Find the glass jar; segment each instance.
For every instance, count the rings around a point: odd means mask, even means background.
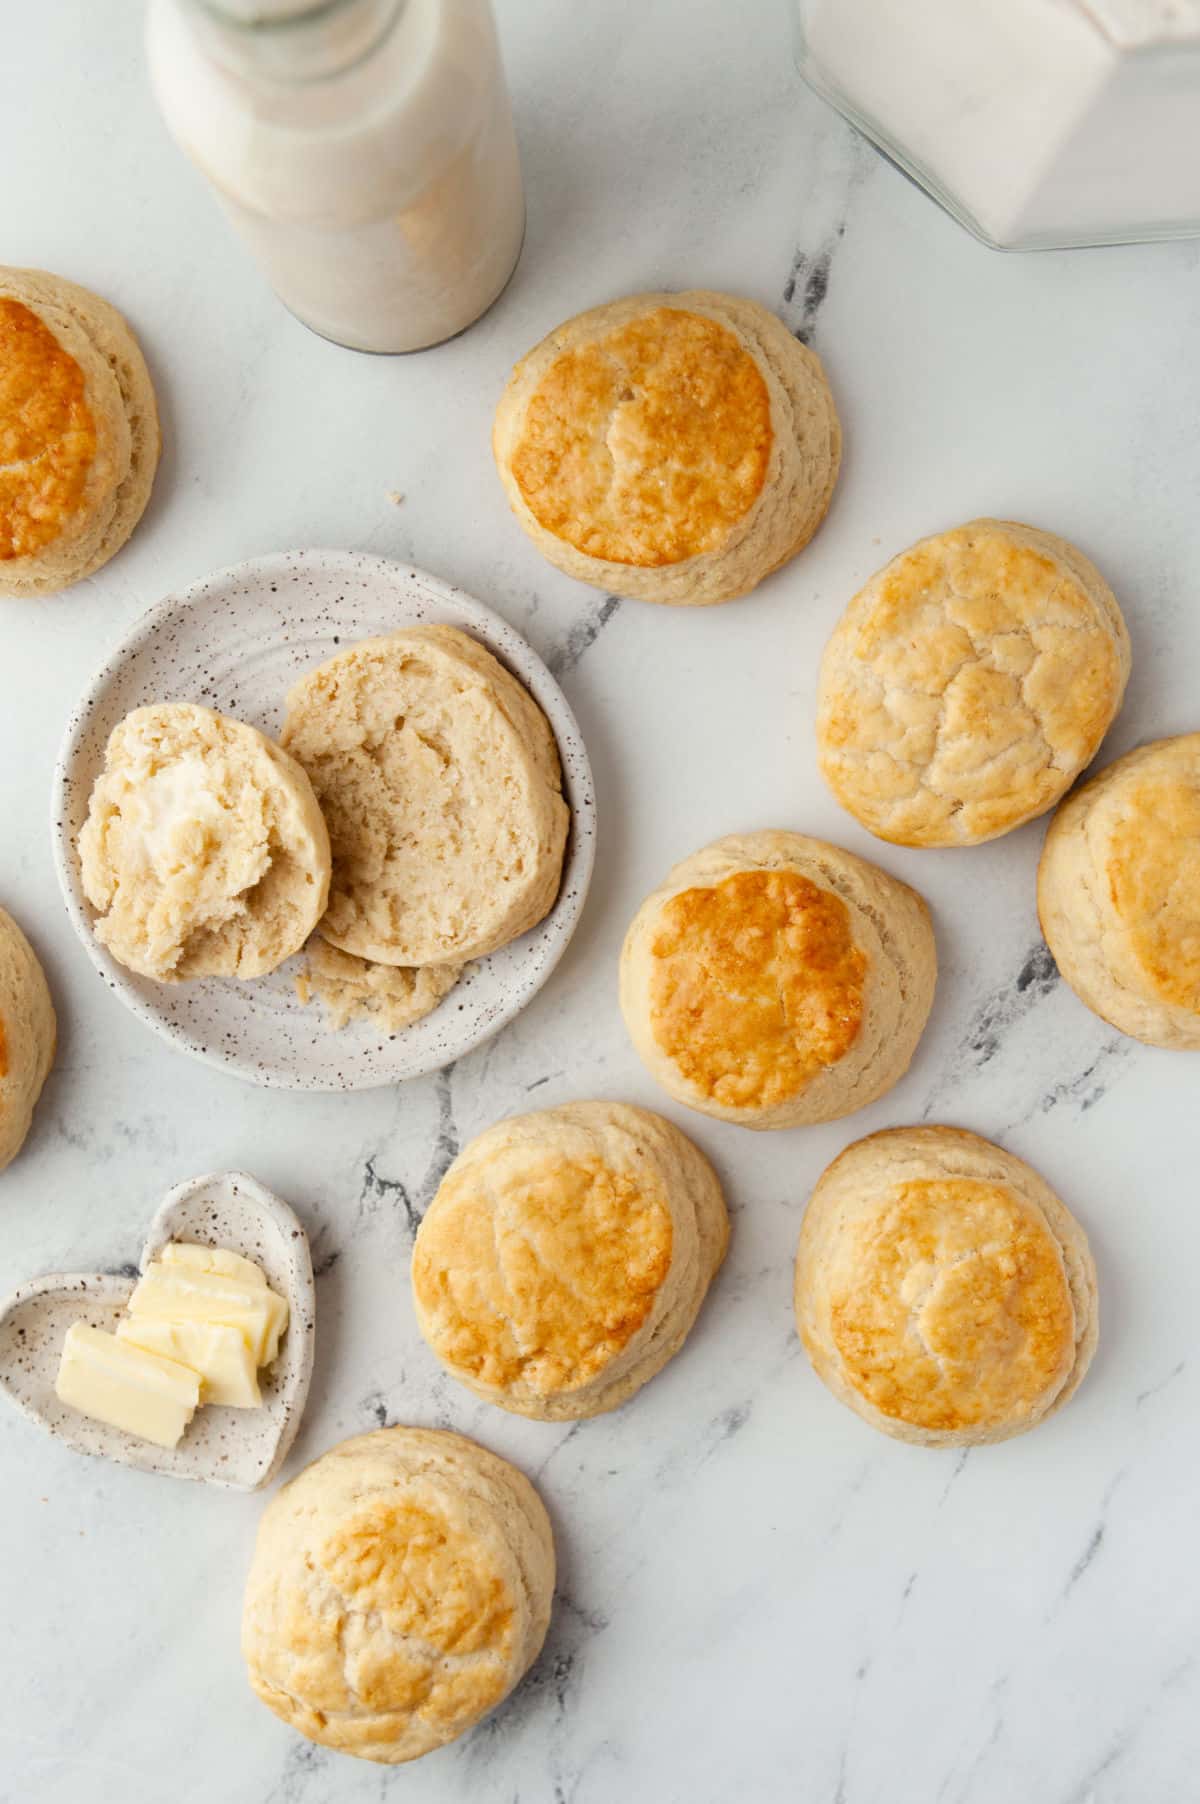
[[[352,349],[386,352],[414,351],[451,337],[474,322],[503,290],[519,258],[524,228],[523,190],[511,113],[489,0],[152,0],[147,23],[151,79],[171,133],[209,180],[285,306],[314,331]]]
[[[1188,236],[1200,233],[1200,0],[797,0],[799,65],[808,83],[985,243],[1004,248],[1052,248]]]

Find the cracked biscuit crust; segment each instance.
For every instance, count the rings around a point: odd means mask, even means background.
[[[1123,1032],[1145,1042],[1169,1048],[1200,1050],[1200,732],[1146,744],[1115,762],[1062,803],[1048,831],[1038,869],[1038,907],[1044,934],[1061,972],[1086,1005]]]
[[[559,326],[516,366],[497,411],[492,442],[497,466],[517,519],[545,556],[565,572],[618,595],[672,604],[708,605],[744,594],[809,542],[829,506],[841,456],[840,426],[821,364],[772,314],[754,302],[707,291],[641,294],[591,310]]]
[[[936,980],[936,950],[928,910],[920,897],[903,883],[842,849],[798,834],[776,831],[728,837],[684,860],[642,906],[627,933],[620,966],[620,1004],[635,1047],[652,1074],[675,1099],[704,1113],[752,1128],[772,1129],[836,1119],[880,1097],[906,1072],[928,1016]]]
[[[346,1440],[311,1465],[273,1497],[263,1514],[243,1604],[242,1647],[251,1686],[263,1702],[299,1733],[339,1751],[388,1765],[412,1760],[461,1735],[508,1694],[537,1656],[549,1622],[556,1569],[550,1523],[535,1489],[514,1467],[462,1436],[397,1426]]]
[[[650,1111],[608,1102],[582,1102],[503,1121],[473,1140],[449,1169],[419,1229],[411,1266],[417,1321],[430,1346],[454,1376],[484,1398],[514,1412],[546,1420],[585,1418],[616,1407],[640,1389],[683,1345],[726,1250],[728,1223],[722,1192],[713,1170],[695,1146],[672,1125]]]
[[[852,601],[825,649],[819,682],[817,734],[821,770],[839,802],[875,835],[895,843],[925,846],[968,845],[999,836],[1054,806],[1093,757],[1121,704],[1130,668],[1130,643],[1116,600],[1101,575],[1077,549],[1052,534],[1012,522],[983,519],[918,543],[889,563]]]
[[[160,437],[154,392],[141,350],[122,315],[101,297],[48,272],[0,266],[0,594],[20,597],[55,593],[98,569],[122,547],[136,526],[147,504],[159,456]]]
[[[796,1258],[795,1300],[798,1329],[814,1369],[835,1395],[875,1427],[894,1437],[926,1446],[1002,1441],[1034,1426],[1073,1395],[1093,1356],[1099,1331],[1095,1271],[1085,1235],[1067,1209],[1032,1168],[997,1146],[963,1130],[938,1126],[889,1130],[852,1144],[822,1175],[806,1211]]]

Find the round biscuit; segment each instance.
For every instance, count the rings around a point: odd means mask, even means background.
[[[274,1713],[304,1736],[336,1751],[384,1764],[407,1763],[462,1735],[505,1698],[537,1657],[549,1623],[556,1574],[550,1521],[534,1487],[510,1464],[465,1437],[442,1431],[394,1426],[354,1437],[334,1447],[276,1493],[263,1512],[244,1596],[241,1645],[251,1687]]]
[[[770,831],[725,837],[681,862],[641,906],[628,931],[620,958],[620,1003],[628,1031],[647,1069],[673,1098],[699,1111],[752,1129],[777,1129],[837,1119],[885,1095],[907,1070],[928,1017],[936,982],[936,948],[927,906],[909,886],[841,848],[802,835]]]
[[[416,1319],[429,1345],[451,1374],[479,1396],[512,1412],[545,1420],[574,1420],[612,1410],[637,1392],[682,1347],[726,1251],[729,1222],[719,1181],[705,1157],[674,1125],[646,1109],[591,1100],[503,1120],[470,1142],[447,1171],[417,1233],[411,1272]]]
[[[53,594],[99,569],[124,545],[139,521],[149,498],[161,448],[155,393],[139,346],[122,315],[104,299],[58,276],[40,270],[0,267],[0,595],[19,597]]]
[[[827,644],[820,670],[816,727],[820,768],[837,800],[871,832],[894,843],[918,846],[968,846],[1000,836],[1053,807],[1095,755],[1122,702],[1130,667],[1129,638],[1116,599],[1098,570],[1078,549],[1050,533],[1011,521],[980,519],[919,542],[892,560],[853,599]]]
[[[1004,1440],[1034,1427],[1073,1396],[1093,1357],[1099,1335],[1096,1273],[1086,1236],[1064,1204],[1034,1170],[1009,1152],[971,1133],[942,1125],[889,1129],[852,1144],[826,1169],[809,1200],[800,1235],[795,1274],[795,1309],[800,1335],[814,1370],[836,1397],[877,1429],[897,1439],[925,1446],[970,1445]]]
[[[617,595],[676,605],[711,605],[743,595],[809,543],[828,509],[840,463],[842,431],[821,363],[774,315],[752,300],[698,290],[637,295],[592,309],[562,324],[516,365],[497,409],[492,440],[497,468],[519,523],[548,560],[566,573]]]
[[[1172,1049],[1200,1050],[1200,732],[1148,743],[1119,759],[1069,796],[1056,812],[1046,836],[1038,871],[1038,910],[1045,938],[1063,976],[1088,1007],[1126,1034],[1150,1044]]]

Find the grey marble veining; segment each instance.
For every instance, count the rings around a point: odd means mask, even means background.
[[[307,1222],[317,1275],[318,1329],[313,1391],[288,1472],[346,1435],[398,1420],[455,1426],[518,1462],[543,1490],[559,1541],[558,1596],[547,1648],[507,1707],[464,1741],[410,1769],[381,1770],[309,1747],[273,1720],[244,1686],[237,1646],[240,1593],[261,1504],[80,1460],[0,1411],[1,1804],[373,1804],[675,1804],[1193,1804],[1199,1687],[1194,1569],[1200,1367],[1193,1354],[1200,1255],[1195,1061],[1125,1042],[1075,1001],[1042,950],[1032,891],[1041,825],[970,852],[922,853],[877,845],[837,808],[816,774],[811,722],[817,659],[844,601],[885,558],[921,534],[986,511],[1026,518],[1079,540],[1109,577],[1131,621],[1135,677],[1103,757],[1196,724],[1200,661],[1196,245],[1002,258],[966,238],[798,84],[786,9],[650,0],[556,10],[524,0],[498,4],[528,172],[531,223],[524,260],[504,300],[465,338],[416,359],[354,358],[310,336],[276,306],[157,122],[141,73],[137,14],[66,1],[24,11],[0,77],[6,259],[61,270],[125,306],[145,344],[163,402],[168,454],[143,528],[113,565],[62,598],[5,607],[0,674],[0,893],[44,955],[60,1010],[62,1049],[26,1153],[0,1180],[0,1289],[50,1268],[119,1270],[134,1259],[157,1198],[188,1174],[242,1165],[288,1199]],[[560,676],[589,744],[601,817],[598,868],[578,934],[548,986],[502,1036],[435,1078],[351,1096],[265,1094],[163,1048],[109,996],[73,938],[53,883],[45,818],[51,766],[68,710],[112,641],[158,596],[238,558],[306,542],[370,549],[427,566],[500,608]],[[489,460],[489,414],[513,360],[568,314],[633,289],[701,285],[739,289],[773,306],[826,360],[846,429],[845,470],[827,525],[804,555],[746,602],[694,614],[624,602],[575,585],[543,563],[512,522]],[[1102,1346],[1072,1405],[1030,1437],[955,1457],[889,1443],[838,1406],[812,1377],[791,1325],[791,1263],[805,1199],[822,1167],[856,1134],[916,1119],[953,1121],[1001,1139],[1044,1171],[1087,1225],[1100,1263]],[[415,1331],[406,1276],[415,1228],[456,1150],[500,1115],[593,1094],[660,1106],[711,1154],[728,1188],[735,1226],[729,1258],[685,1352],[621,1412],[580,1426],[531,1423],[488,1408],[444,1375]],[[674,861],[722,832],[789,825],[845,843],[921,888],[933,908],[941,963],[938,1002],[912,1071],[890,1097],[844,1124],[763,1136],[692,1118],[663,1101],[630,1051],[615,1002],[616,957],[632,910]]]

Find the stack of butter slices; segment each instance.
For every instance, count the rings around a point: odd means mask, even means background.
[[[288,1302],[269,1288],[262,1270],[252,1261],[230,1250],[173,1241],[151,1262],[130,1296],[127,1315],[119,1321],[114,1335],[83,1323],[73,1323],[66,1336],[55,1390],[60,1400],[86,1415],[171,1449],[177,1446],[196,1409],[204,1403],[251,1409],[262,1405],[257,1372],[275,1361],[289,1317]]]

